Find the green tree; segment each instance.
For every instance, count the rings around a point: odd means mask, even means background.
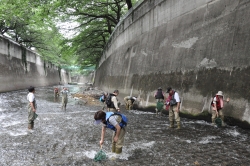
[[[119,22],[121,18],[127,11],[126,6],[131,9],[132,5],[132,0],[125,0],[87,0],[84,1],[80,0],[76,0],[66,1],[62,0],[57,2],[57,8],[58,14],[62,16],[62,20],[69,22],[69,20],[77,22],[78,26],[74,30],[78,32],[78,34],[69,40],[67,41],[71,46],[70,50],[77,58],[77,62],[82,68],[93,65],[97,65],[102,55],[103,50],[106,45],[110,35],[111,35],[115,27]]]
[[[103,50],[111,34],[123,15],[131,8],[135,0],[73,0],[68,1],[62,0],[0,0],[0,33],[3,35],[8,35],[20,44],[29,48],[35,48],[38,53],[45,59],[59,65],[63,66],[72,64],[81,66],[81,68],[97,65],[102,55]],[[74,32],[77,33],[70,38],[64,38],[58,29],[58,20],[69,23],[74,22],[78,25],[74,27]]]
[[[24,46],[28,48],[35,48],[38,53],[46,60],[59,64],[59,63],[64,60],[59,57],[61,48],[60,43],[64,40],[62,36],[59,32],[55,25],[53,18],[53,14],[52,7],[50,1],[44,0],[0,0],[0,28],[1,34],[9,36],[17,42]]]

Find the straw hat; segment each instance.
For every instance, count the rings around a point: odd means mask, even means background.
[[[221,91],[217,91],[219,92],[215,95],[223,96],[223,92]]]

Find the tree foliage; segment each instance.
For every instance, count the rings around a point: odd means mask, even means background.
[[[52,7],[48,0],[0,0],[1,3],[0,8],[0,31],[2,35],[6,35],[14,40],[20,44],[28,48],[34,48],[44,59],[52,62],[58,65],[64,61],[63,59],[59,58],[61,45],[60,44],[64,39],[56,27],[53,19],[53,15]]]
[[[122,17],[132,6],[137,0],[69,0],[0,0],[0,33],[10,37],[20,44],[29,48],[35,48],[40,55],[46,60],[62,66],[72,64],[79,65],[82,69],[91,66],[96,66],[101,58],[103,50],[108,40],[110,35]],[[65,33],[60,27],[61,22],[67,23],[75,33],[67,38],[63,37],[62,32]]]
[[[127,11],[127,9],[132,7],[132,1],[128,0],[124,1],[125,0],[84,0],[86,1],[78,0],[74,0],[68,1],[60,0],[58,6],[57,10],[59,14],[63,13],[61,20],[69,21],[69,20],[77,22],[77,26],[73,29],[79,33],[67,41],[71,44],[70,48],[76,57],[76,63],[82,67],[82,68],[93,65],[97,65],[102,55],[105,46],[116,25],[117,25],[121,18]]]

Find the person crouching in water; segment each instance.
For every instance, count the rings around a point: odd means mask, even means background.
[[[69,92],[67,88],[65,87],[64,86],[62,92],[61,90],[62,98],[62,107],[60,108],[64,109],[65,112],[66,110],[66,108],[68,100],[68,94]]]
[[[224,119],[224,115],[222,109],[224,105],[224,101],[229,102],[229,98],[226,99],[228,100],[224,100],[223,97],[223,93],[222,91],[218,91],[218,92],[214,97],[211,103],[212,109],[213,110],[212,113],[212,125],[215,125],[215,121],[216,117],[221,118],[222,122],[222,126],[225,126]]]
[[[112,137],[112,152],[118,154],[119,154],[122,152],[122,148],[124,143],[124,138],[125,136],[127,123],[128,121],[125,115],[118,113],[110,112],[106,112],[106,113],[101,110],[99,111],[97,111],[94,116],[95,122],[95,124],[103,123],[101,135],[100,145],[102,146],[102,145],[104,141],[104,137],[106,132],[106,128],[108,128],[114,131],[114,133]]]
[[[126,96],[124,99],[125,105],[126,110],[132,110],[133,109],[133,105],[137,98],[135,97],[130,96]]]
[[[35,88],[31,86],[32,87],[28,88],[29,94],[28,92],[27,99],[29,103],[28,104],[28,129],[33,129],[34,127],[34,121],[36,118],[36,107],[37,109],[35,97],[34,92],[35,94]]]

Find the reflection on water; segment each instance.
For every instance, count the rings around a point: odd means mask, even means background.
[[[26,97],[27,93],[25,90],[0,94],[0,155],[0,163],[4,166],[31,166],[36,165],[40,166],[49,165],[108,165],[176,165],[193,165],[196,161],[202,165],[212,165],[217,166],[222,165],[249,165],[250,157],[249,131],[234,127],[216,128],[204,121],[198,121],[186,119],[182,119],[182,123],[183,129],[179,130],[172,129],[168,129],[169,124],[167,116],[158,117],[151,113],[138,111],[122,111],[129,118],[129,122],[122,155],[110,153],[112,131],[108,130],[107,131],[103,148],[109,159],[101,163],[97,163],[93,161],[94,156],[100,149],[99,145],[101,126],[93,125],[93,116],[95,112],[101,108],[101,105],[88,107],[77,104],[76,99],[69,98],[69,104],[66,112],[62,111],[60,107],[60,96],[56,102],[53,96],[53,87],[36,88],[36,98],[38,105],[37,112],[39,116],[35,123],[35,130],[32,132],[27,131],[27,104]],[[81,91],[78,86],[70,86],[69,90],[73,93]]]

